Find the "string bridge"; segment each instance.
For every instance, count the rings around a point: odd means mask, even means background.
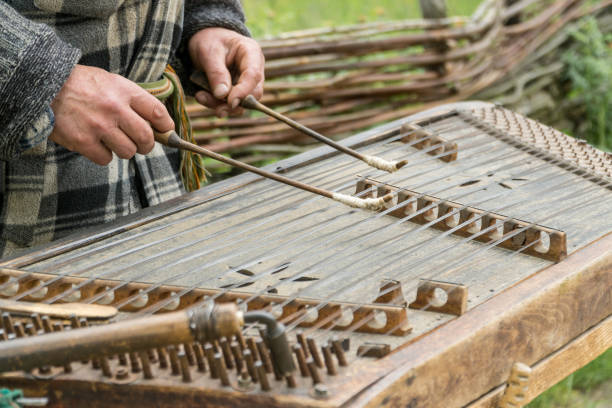
[[[6,268],[0,270],[0,281],[7,282],[11,280],[19,283],[15,295],[37,286],[44,286],[48,289],[44,298],[32,298],[28,295],[24,300],[34,300],[40,302],[63,293],[70,287],[78,287],[78,297],[87,304],[87,299],[98,297],[103,292],[109,294],[104,299],[112,298],[109,304],[124,305],[118,309],[123,312],[145,312],[149,309],[159,309],[163,311],[179,310],[200,302],[207,298],[212,298],[217,302],[236,302],[240,304],[247,300],[247,311],[260,310],[268,311],[284,324],[338,330],[354,330],[359,332],[403,336],[411,331],[408,321],[406,308],[402,305],[386,304],[381,302],[366,304],[290,297],[276,294],[265,294],[256,296],[251,293],[219,289],[189,288],[172,285],[159,285],[136,282],[127,283],[115,280],[102,279],[86,282],[89,278],[69,276],[65,276],[58,280],[55,274],[35,273]]]
[[[467,205],[399,187],[370,178],[361,178],[356,185],[356,193],[361,197],[381,197],[390,193],[394,193],[394,200],[388,204],[397,207],[387,214],[399,218],[408,218],[409,221],[423,225],[428,224],[433,228],[443,231],[448,231],[452,230],[452,234],[471,238],[476,241],[490,244],[529,255],[556,262],[565,258],[567,254],[566,234],[562,231]]]

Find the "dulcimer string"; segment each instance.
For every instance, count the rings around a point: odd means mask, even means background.
[[[100,248],[95,248],[88,251],[84,254],[77,255],[79,257],[85,257],[92,254],[93,251],[101,251],[123,243],[129,239],[133,239],[137,237],[152,233],[171,226],[179,222],[182,222],[199,217],[201,212],[184,217],[182,217],[170,223],[165,224],[140,233],[135,236],[129,237],[104,245]],[[193,227],[185,231],[167,236],[160,240],[155,241],[152,243],[146,243],[140,247],[133,250],[143,249],[162,242],[171,240],[182,234],[186,233],[193,230]],[[234,212],[225,215],[207,224],[198,225],[194,228],[202,228],[209,227],[214,223],[222,221],[235,213],[243,212],[253,208],[245,209],[242,208]],[[78,276],[79,272],[83,272],[92,267],[92,265],[80,271],[72,271],[61,274],[56,278],[46,283],[52,284],[68,274]],[[12,283],[27,279],[32,274],[30,272],[0,286],[0,290]],[[63,262],[63,264],[54,264],[52,269],[56,270],[63,265],[74,262],[76,257],[72,257]],[[25,296],[43,288],[39,286],[23,293],[21,297]],[[276,186],[272,186],[252,195],[264,194],[269,190],[274,191]],[[413,132],[405,132],[395,136],[398,138],[404,137]],[[346,162],[336,167],[348,167],[352,163]],[[113,262],[116,258],[103,260],[101,263]],[[127,255],[134,251],[127,251],[117,256]],[[267,201],[263,201],[258,204],[265,207]],[[275,201],[274,197],[266,197],[268,200]],[[317,176],[317,178],[325,178],[324,174]],[[276,196],[281,197],[284,193],[280,192]],[[268,213],[273,213],[275,209],[271,208]],[[387,143],[387,141],[377,142],[377,144]],[[396,150],[391,147],[388,151]],[[420,142],[417,139],[415,143]],[[338,180],[342,177],[337,177]],[[348,185],[340,187],[347,187]]]
[[[508,232],[498,239],[493,239],[483,247],[457,260],[454,265],[451,265],[451,269],[439,274],[420,274],[413,279],[428,279],[439,280],[449,274],[461,268],[469,265],[470,260],[483,253],[500,243],[517,235],[537,224],[534,222],[527,225]],[[462,240],[462,242],[467,242],[478,236],[482,235],[495,229],[496,227],[492,226],[481,230]],[[333,296],[337,297],[349,288],[355,290],[355,285],[360,281],[356,280],[349,283],[339,290],[333,293],[329,298]],[[539,242],[541,237],[513,251],[512,256],[514,256]],[[585,192],[588,190],[598,190],[597,186],[592,185],[580,191],[571,193],[561,198],[563,200]],[[581,206],[573,208],[577,209],[594,205],[610,198],[604,195],[600,200],[584,202]],[[567,209],[562,209],[544,218],[539,220],[540,224],[565,213]],[[306,318],[306,313],[287,325],[289,330],[293,329]],[[408,270],[419,264],[427,261],[427,259],[401,267],[401,271]],[[361,324],[357,324],[349,329],[344,330],[345,333],[356,330],[368,322],[365,321]],[[362,303],[350,307],[348,312],[353,312],[361,307],[367,305],[367,303]],[[411,294],[416,289],[418,285],[411,285],[402,289]],[[390,279],[402,280],[401,273],[397,275],[384,275]],[[330,321],[325,322],[320,322],[310,330],[319,329]],[[461,227],[467,226],[475,220],[471,219],[464,222]],[[451,249],[454,245],[441,249],[441,253]],[[392,289],[379,292],[381,296],[391,291]],[[447,294],[450,296],[455,289],[451,289]],[[506,217],[504,221],[513,219],[511,217]],[[504,287],[503,285],[495,289],[500,289]],[[386,334],[392,333],[395,329]],[[438,240],[438,236],[433,239]],[[320,304],[315,307],[319,308]]]
[[[433,156],[435,157],[429,158],[429,157],[425,160],[423,161],[430,161],[435,159],[437,157]],[[67,290],[70,292],[72,292],[76,290],[78,288],[72,288]],[[53,300],[56,300],[61,297],[61,295],[57,295]],[[438,156],[442,156],[449,153],[450,152],[446,152],[441,154]],[[39,287],[38,286],[36,290],[40,290],[40,285]],[[82,283],[81,285],[77,285],[80,287],[84,286],[83,285]],[[100,298],[102,294],[101,294],[96,298]],[[72,272],[71,275],[74,275],[74,272]],[[95,279],[91,279],[92,282]],[[65,295],[67,295],[67,293],[62,294]],[[100,277],[99,275],[98,278]]]
[[[401,257],[406,257],[426,245],[430,245],[433,243],[442,239],[446,236],[459,229],[467,226],[493,211],[487,211],[483,213],[433,237],[407,248],[402,248]],[[490,244],[471,253],[468,257],[473,257],[506,240],[535,225],[535,223],[530,223],[529,225],[512,231]],[[441,253],[451,250],[465,242],[471,241],[475,238],[494,230],[498,227],[494,225],[483,229],[448,246],[436,252]],[[340,289],[334,292],[332,296],[336,297],[344,293],[347,289],[355,290],[359,287],[368,283],[358,279],[349,282]],[[403,266],[401,270],[412,270],[417,266],[421,265],[430,261],[432,257],[422,257],[421,259]],[[362,265],[367,268],[368,265],[376,262],[378,268],[372,271],[372,275],[377,275],[377,272],[392,264],[396,263],[400,258],[399,256],[390,260],[381,266],[375,261]],[[436,219],[412,231],[421,230],[434,224],[440,221],[440,219]],[[569,183],[562,183],[549,189],[549,191],[555,191],[567,186]],[[507,208],[527,201],[530,199],[523,199],[502,207]],[[334,274],[327,275],[341,281],[347,273],[341,276]],[[314,287],[322,284],[323,279],[311,285],[307,290],[312,290]],[[573,197],[577,192],[572,192],[563,198]],[[425,277],[427,273],[415,276],[414,279]],[[598,186],[589,186],[584,190],[595,189]],[[503,221],[513,220],[513,217],[505,217]],[[315,307],[320,308],[326,304],[325,301]],[[307,296],[302,289],[300,296]],[[558,214],[553,214],[542,221],[553,217]],[[559,214],[565,212],[565,210],[559,210]],[[393,274],[391,278],[399,278]],[[287,303],[283,302],[280,306],[284,306]],[[295,321],[290,327],[295,326]],[[403,238],[409,234],[403,234]],[[434,277],[427,277],[428,279]],[[407,289],[412,290],[413,288]]]
[[[232,286],[233,287],[228,288],[228,290],[245,283],[256,279],[259,278],[259,274],[258,276],[254,276],[239,282]],[[292,280],[297,279],[302,276],[309,271],[303,271],[303,273],[301,273],[290,278],[286,280],[287,282]],[[252,299],[259,295],[264,294],[262,293],[255,293],[249,298],[245,301],[243,302],[247,302]],[[215,298],[219,296],[224,292],[219,293],[221,294],[212,297]],[[323,263],[326,261],[322,261],[318,263]],[[158,308],[157,304],[155,307]],[[308,269],[312,269],[312,266],[311,268]],[[276,286],[275,284],[273,287]],[[544,167],[546,166],[545,164]],[[363,237],[366,238],[368,237]]]
[[[199,217],[201,213],[196,213],[187,217],[183,217],[170,223],[165,224],[138,234],[135,236],[125,238],[105,245],[101,248],[96,248],[79,255],[81,258],[91,254],[94,251],[100,251],[122,243],[129,239],[133,239],[139,236],[149,234],[165,228],[167,228],[179,222],[186,221],[186,220]],[[32,273],[27,273],[7,283],[0,285],[0,291],[12,283],[27,279]],[[408,136],[416,131],[410,131],[408,132],[401,132],[390,141],[393,141]],[[68,259],[62,264],[53,266],[54,271],[61,266],[69,263],[75,261],[75,257]],[[418,143],[430,138],[431,136],[411,141],[407,146]],[[264,194],[269,190],[276,190],[274,185],[255,194]],[[351,166],[353,164],[349,161],[335,167],[339,168]],[[223,219],[228,217],[233,214],[227,214],[212,222],[219,222]],[[390,143],[389,139],[375,143],[375,145]],[[170,240],[176,238],[180,233],[165,238],[165,240]],[[397,149],[391,148],[384,151],[387,152]],[[141,249],[143,249],[150,245],[144,244]],[[311,169],[318,167],[316,165],[308,167]],[[259,203],[259,205],[266,205],[265,201]],[[268,200],[273,200],[275,197],[268,197]],[[210,223],[202,226],[210,227]],[[239,209],[238,212],[247,210],[244,209]],[[68,273],[67,273],[59,277],[63,277],[69,274]],[[283,192],[277,194],[277,196],[281,196]],[[107,260],[109,262],[114,260],[114,258]],[[48,283],[53,283],[58,280],[54,280]],[[412,155],[420,153],[418,151],[412,154]],[[319,163],[320,167],[324,165],[323,163]],[[319,176],[324,178],[324,174]],[[73,270],[70,274],[75,274]],[[41,290],[40,286],[37,290]],[[330,170],[333,171],[334,167]]]
[[[245,268],[250,267],[246,265],[248,265],[256,263],[262,260],[261,258],[257,258],[252,260],[250,264],[243,264],[237,267],[233,269]],[[196,288],[188,288],[176,294],[173,296],[178,297],[191,290]],[[261,277],[261,274],[252,277],[248,280],[252,281]],[[205,282],[201,281],[192,286],[196,286],[204,284]],[[154,308],[159,308],[163,307],[163,303],[154,306]],[[224,291],[230,290],[236,286],[238,286],[238,284],[231,286]],[[336,234],[342,233],[345,228],[336,231]],[[289,246],[292,242],[286,243],[283,247]],[[269,271],[261,273],[266,275],[270,273]],[[271,253],[270,256],[275,256],[275,253]],[[385,214],[377,215],[375,217],[379,217]],[[279,253],[278,248],[275,248],[276,252]],[[352,225],[348,227],[356,227],[356,225]],[[368,219],[362,221],[367,223]],[[221,292],[220,295],[221,295],[225,292]],[[428,183],[431,181],[429,180],[426,182]],[[168,301],[172,301],[169,298]],[[215,298],[219,296],[214,296]]]

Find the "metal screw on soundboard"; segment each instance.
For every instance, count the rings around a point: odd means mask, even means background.
[[[314,389],[314,393],[316,397],[327,397],[329,393],[327,386],[326,386],[323,384],[315,384]]]
[[[42,366],[38,368],[39,372],[39,373],[43,374],[47,374],[51,373],[51,367],[49,366]]]
[[[192,381],[189,362],[186,353],[182,350],[178,355],[178,359],[179,359],[182,377],[182,381],[185,383],[189,383]]]
[[[118,380],[123,380],[128,378],[129,374],[127,368],[123,367],[120,367],[115,374],[115,378]]]
[[[247,389],[252,385],[252,381],[251,378],[245,368],[241,371],[241,372],[238,378],[237,383],[240,388]]]

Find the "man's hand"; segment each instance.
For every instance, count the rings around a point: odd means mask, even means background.
[[[259,99],[263,95],[264,72],[264,56],[257,42],[233,31],[221,28],[206,28],[196,33],[189,41],[188,47],[190,55],[195,67],[201,70],[207,75],[212,92],[200,91],[194,96],[200,103],[216,111],[219,117],[242,113],[242,108],[237,107],[242,99],[250,94]],[[236,79],[236,83],[232,84],[232,77]]]
[[[68,149],[79,153],[98,164],[106,166],[112,159],[112,152],[116,153],[120,158],[129,159],[137,153],[145,154],[151,151],[154,146],[154,137],[151,126],[161,132],[173,129],[174,124],[165,107],[161,102],[130,80],[99,68],[77,65],[60,91],[51,104],[55,117],[55,126],[50,139]]]

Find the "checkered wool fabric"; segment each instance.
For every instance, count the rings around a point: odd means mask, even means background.
[[[184,193],[178,173],[179,154],[158,145],[146,156],[138,155],[130,160],[115,159],[107,166],[99,166],[47,139],[52,130],[54,119],[49,105],[76,63],[96,66],[138,82],[158,80],[169,62],[184,79],[191,67],[185,47],[187,40],[198,30],[208,27],[224,27],[248,35],[239,0],[99,0],[95,1],[69,0],[0,0],[0,170],[2,209],[0,217],[0,255],[13,255],[18,249],[54,240],[76,230],[108,222],[148,206],[155,205]]]

